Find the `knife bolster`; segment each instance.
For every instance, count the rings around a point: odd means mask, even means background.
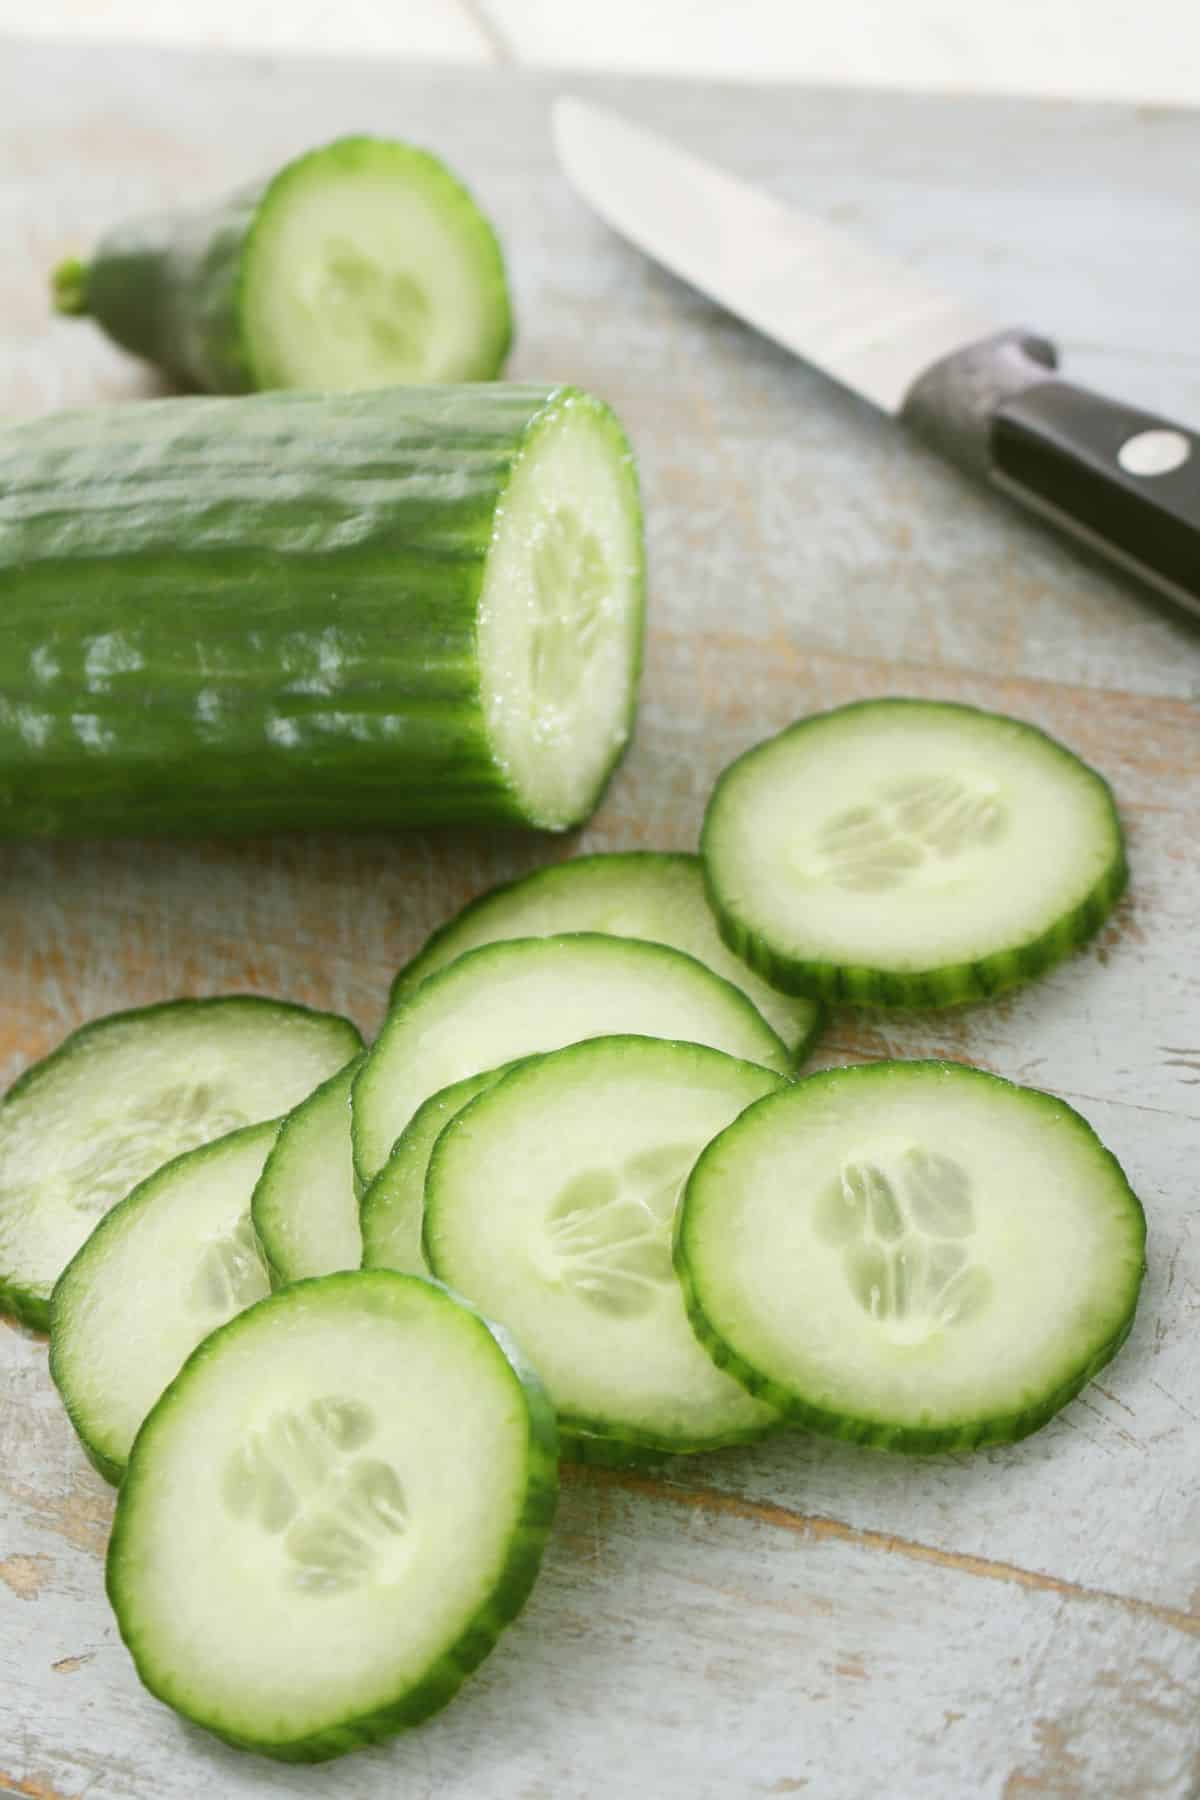
[[[911,386],[900,409],[900,419],[942,456],[974,475],[989,476],[992,465],[991,445],[993,416],[1004,402],[1049,379],[1057,364],[1057,353],[1050,341],[1018,328],[998,334],[960,349],[932,364]]]

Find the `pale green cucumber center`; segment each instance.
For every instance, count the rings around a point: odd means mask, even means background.
[[[534,821],[552,828],[572,823],[583,814],[630,732],[641,620],[639,527],[627,463],[609,420],[581,398],[569,396],[539,425],[518,460],[500,504],[480,599],[478,640],[485,716],[497,759]]]
[[[331,159],[298,166],[269,191],[253,229],[244,282],[243,318],[256,385],[355,390],[395,384],[452,382],[492,375],[508,331],[501,265],[489,229],[451,177],[422,158],[395,160],[380,146],[375,157],[338,165]]]
[[[671,1229],[680,1188],[701,1145],[669,1145],[636,1154],[614,1167],[603,1166],[574,1175],[559,1192],[545,1221],[544,1234],[536,1259],[543,1277],[572,1291],[584,1304],[617,1317],[648,1312],[675,1281],[671,1258]]]
[[[124,1102],[116,1095],[110,1097],[111,1108],[92,1120],[88,1138],[65,1156],[53,1185],[79,1212],[98,1217],[168,1160],[251,1122],[236,1104],[228,1084],[217,1079],[190,1081],[184,1078],[154,1092],[137,1095]]]

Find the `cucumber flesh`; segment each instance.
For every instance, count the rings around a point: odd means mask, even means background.
[[[107,1480],[120,1482],[139,1425],[198,1343],[224,1322],[270,1292],[268,1273],[250,1220],[250,1198],[276,1136],[277,1123],[271,1122],[236,1132],[173,1160],[145,1181],[106,1215],[63,1273],[53,1294],[50,1371],[89,1457]]]
[[[40,1329],[49,1329],[49,1299],[55,1282],[104,1214],[148,1175],[179,1154],[240,1127],[278,1117],[362,1049],[356,1027],[341,1017],[259,997],[234,996],[173,1002],[101,1018],[73,1033],[54,1054],[24,1072],[0,1104],[0,1307]]]
[[[245,254],[240,303],[253,386],[337,389],[483,380],[499,374],[511,341],[511,317],[504,268],[495,234],[467,191],[435,156],[406,144],[362,137],[341,140],[292,162],[268,185],[256,211]]]
[[[422,1244],[424,1185],[430,1157],[442,1130],[468,1103],[508,1071],[504,1068],[471,1076],[431,1096],[417,1110],[361,1199],[362,1267],[389,1268],[403,1273],[429,1274]]]
[[[787,1085],[778,1075],[699,1046],[628,1036],[584,1042],[520,1065],[462,1110],[436,1141],[427,1175],[424,1244],[429,1264],[440,1278],[509,1327],[534,1360],[554,1401],[564,1433],[672,1452],[707,1449],[756,1437],[777,1423],[777,1414],[720,1371],[695,1341],[671,1263],[672,1224],[678,1193],[700,1149],[750,1104]]]
[[[1081,1117],[1055,1098],[958,1065],[915,1061],[824,1071],[752,1107],[702,1153],[689,1179],[677,1224],[675,1259],[694,1329],[719,1365],[798,1424],[831,1435],[899,1450],[964,1449],[1016,1439],[1041,1426],[1114,1355],[1130,1330],[1144,1268],[1145,1217],[1118,1164]]]
[[[252,1222],[274,1285],[360,1267],[362,1246],[350,1131],[350,1091],[362,1059],[358,1057],[312,1093],[284,1119],[253,1192]]]
[[[375,1271],[344,1273],[296,1284],[257,1304],[205,1340],[149,1415],[135,1442],[118,1501],[107,1566],[109,1596],[142,1680],[161,1700],[235,1745],[289,1761],[322,1760],[416,1723],[446,1703],[520,1609],[534,1580],[555,1505],[557,1439],[554,1414],[535,1376],[503,1335],[439,1286],[411,1277]]]
[[[1122,834],[1111,792],[1101,777],[1060,744],[1028,724],[961,705],[892,699],[853,704],[803,721],[744,755],[722,775],[709,802],[701,846],[709,895],[726,941],[763,977],[785,991],[884,1005],[940,1006],[987,997],[1036,975],[1086,939],[1106,917],[1124,887],[1127,874]]]
[[[591,931],[661,942],[695,957],[742,989],[800,1062],[811,1047],[821,1021],[820,1005],[811,999],[780,994],[723,945],[705,895],[700,860],[694,855],[648,851],[592,854],[541,869],[480,896],[432,935],[420,952],[394,979],[390,1004],[400,1004],[423,979],[467,951],[496,940],[580,931]]]
[[[689,956],[658,944],[597,934],[582,933],[493,943],[468,953],[427,980],[388,1019],[355,1082],[351,1101],[356,1172],[364,1185],[377,1175],[402,1130],[425,1099],[469,1075],[583,1039],[621,1032],[695,1041],[783,1073],[791,1064],[787,1050],[740,991]]]

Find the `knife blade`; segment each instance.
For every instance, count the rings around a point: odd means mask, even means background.
[[[600,107],[564,96],[554,106],[553,127],[559,159],[573,187],[605,222],[642,251],[771,338],[900,420],[950,460],[1005,492],[1187,609],[1200,615],[1200,436],[1169,420],[1089,392],[1058,378],[1056,349],[1048,340],[1024,328],[1004,329],[917,272]]]

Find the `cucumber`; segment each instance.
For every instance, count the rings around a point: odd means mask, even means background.
[[[0,837],[258,831],[267,829],[505,821],[563,830],[591,812],[631,733],[643,633],[641,525],[632,455],[612,413],[576,390],[493,384],[344,395],[266,394],[243,399],[169,400],[51,417],[0,431],[0,576],[5,598],[0,663]]]
[[[361,1203],[361,1266],[388,1268],[407,1273],[429,1274],[422,1244],[424,1185],[430,1157],[443,1128],[475,1097],[507,1072],[507,1066],[473,1075],[434,1094],[419,1107],[396,1142],[388,1158],[363,1195]]]
[[[250,1219],[250,1197],[279,1128],[275,1121],[240,1130],[170,1161],[109,1211],[63,1272],[52,1295],[50,1371],[89,1459],[107,1480],[119,1484],[141,1421],[196,1347],[210,1332],[271,1291],[268,1274]]]
[[[841,1438],[904,1451],[963,1449],[1018,1439],[1044,1424],[1112,1358],[1130,1331],[1144,1268],[1145,1216],[1120,1167],[1085,1121],[1061,1100],[964,1066],[913,1061],[823,1071],[751,1107],[701,1154],[689,1179],[677,1222],[675,1258],[693,1327],[719,1366],[798,1425]]]
[[[123,224],[103,236],[87,264],[73,259],[55,269],[51,289],[59,313],[90,316],[122,347],[157,364],[184,386],[231,394],[266,388],[350,389],[490,379],[501,370],[511,339],[511,315],[503,262],[495,234],[465,188],[434,155],[401,142],[351,136],[300,156],[275,173],[204,209],[169,212]]]
[[[821,1023],[821,1009],[813,1000],[782,995],[758,977],[722,943],[705,897],[700,858],[688,854],[646,851],[592,854],[540,869],[479,896],[430,937],[419,953],[397,974],[391,990],[391,1005],[400,1004],[422,980],[466,951],[500,939],[592,930],[656,941],[687,952],[742,989],[800,1062],[811,1047]]]
[[[764,978],[784,991],[880,1005],[941,1006],[986,998],[1039,974],[1084,941],[1110,913],[1128,878],[1123,839],[1111,791],[1100,776],[1060,744],[1029,724],[962,705],[889,698],[850,705],[802,721],[740,757],[718,780],[703,823],[702,852],[709,896],[725,940]]]
[[[252,995],[170,1002],[100,1018],[73,1033],[53,1054],[24,1072],[0,1104],[0,1307],[39,1329],[50,1328],[50,1294],[58,1278],[104,1214],[151,1173],[176,1156],[239,1127],[278,1117],[363,1048],[356,1028],[343,1018]]]
[[[360,1267],[362,1246],[350,1134],[350,1092],[363,1058],[356,1058],[304,1100],[282,1122],[253,1191],[251,1210],[252,1224],[273,1285]]]
[[[448,1701],[523,1605],[536,1575],[557,1495],[555,1419],[539,1383],[509,1341],[471,1309],[433,1283],[384,1271],[341,1273],[296,1284],[256,1304],[204,1341],[151,1412],[138,1435],[118,1498],[107,1564],[108,1594],[141,1679],[158,1698],[234,1745],[288,1761],[323,1760],[421,1721]]]
[[[538,1367],[556,1407],[564,1436],[581,1431],[610,1444],[688,1453],[755,1438],[778,1422],[775,1409],[754,1400],[707,1356],[691,1332],[671,1261],[672,1224],[678,1193],[700,1149],[753,1102],[788,1085],[776,1074],[699,1046],[637,1037],[609,1037],[578,1044],[519,1066],[468,1104],[446,1127],[433,1148],[426,1184],[424,1250],[434,1274],[512,1330]]]
[[[583,933],[497,942],[469,952],[422,983],[388,1019],[351,1090],[355,1169],[364,1186],[380,1171],[401,1131],[427,1098],[466,1076],[583,1039],[621,1032],[692,1040],[784,1073],[790,1065],[788,1051],[740,991],[689,956],[658,944],[597,934]]]

